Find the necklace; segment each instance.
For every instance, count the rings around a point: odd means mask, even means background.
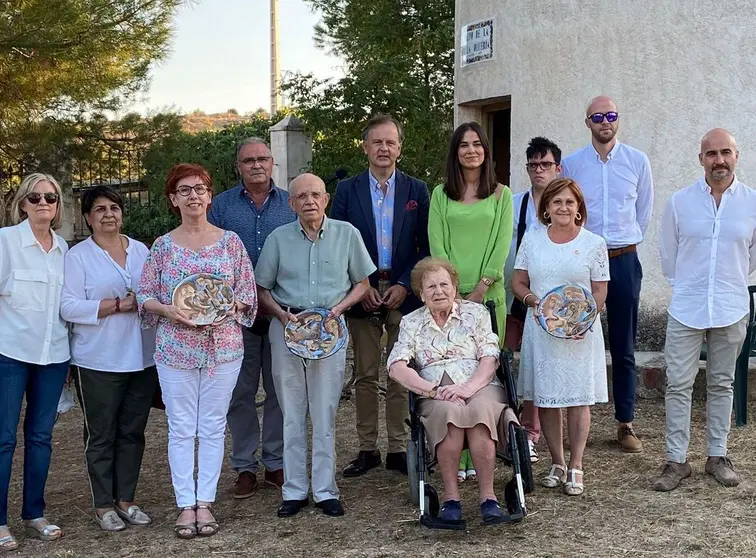
[[[117,272],[119,276],[124,283],[126,290],[126,295],[133,293],[132,282],[132,277],[130,272],[128,269],[128,253],[126,250],[125,242],[123,236],[119,235],[119,239],[126,255],[125,267],[121,267],[112,257],[108,251],[103,248],[95,239],[94,236],[91,236],[92,240],[101,251]]]

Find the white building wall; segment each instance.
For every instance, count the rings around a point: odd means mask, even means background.
[[[616,99],[621,117],[619,139],[649,154],[655,181],[654,221],[639,251],[644,270],[640,345],[659,346],[670,292],[661,275],[658,252],[658,228],[663,208],[670,194],[698,179],[703,174],[697,158],[702,134],[714,127],[726,127],[735,134],[741,154],[738,178],[756,185],[756,1],[736,0],[725,3],[708,0],[456,0],[456,47],[459,54],[460,26],[494,16],[494,59],[460,67],[458,54],[455,75],[455,123],[484,119],[480,104],[511,95],[511,186],[515,192],[530,186],[524,169],[526,144],[532,136],[543,135],[557,142],[565,155],[586,144],[591,136],[584,124],[586,103],[594,96],[605,93]]]

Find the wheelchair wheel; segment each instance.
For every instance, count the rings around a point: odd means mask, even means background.
[[[409,495],[410,502],[415,506],[419,506],[419,486],[418,463],[418,449],[417,444],[418,443],[409,438],[407,445],[407,465],[408,473]]]
[[[440,513],[440,502],[437,491],[431,485],[425,485],[425,507],[426,513],[433,517],[438,517]]]
[[[523,484],[523,488],[526,494],[532,493],[534,489],[534,482],[533,477],[532,464],[530,459],[529,448],[525,429],[521,426],[517,426],[516,432],[520,466]]]

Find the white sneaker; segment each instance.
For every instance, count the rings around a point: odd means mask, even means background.
[[[531,463],[535,463],[539,461],[539,455],[535,446],[535,445],[532,440],[528,440],[528,444],[530,456]]]

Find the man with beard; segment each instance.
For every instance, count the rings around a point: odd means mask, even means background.
[[[265,393],[263,412],[261,459],[265,467],[265,483],[279,488],[283,486],[283,416],[277,397],[272,375],[270,344],[268,335],[269,317],[260,312],[252,328],[243,327],[245,353],[241,370],[228,412],[228,422],[232,439],[230,462],[237,476],[233,489],[233,498],[238,499],[250,498],[256,490],[259,464],[255,454],[260,444],[260,426],[256,406],[256,398],[261,376]],[[209,221],[218,227],[237,233],[244,244],[252,263],[255,268],[267,237],[273,230],[296,219],[296,215],[290,206],[288,192],[276,186],[272,178],[274,162],[270,149],[263,139],[253,137],[243,140],[237,147],[236,164],[240,179],[238,184],[214,198],[208,214]]]
[[[634,352],[642,275],[642,269],[637,254],[637,246],[643,239],[650,221],[653,207],[653,184],[650,164],[646,154],[617,140],[616,136],[619,126],[619,113],[613,100],[605,95],[592,99],[586,112],[585,124],[592,133],[591,143],[564,159],[562,175],[577,182],[584,193],[588,215],[586,228],[604,238],[609,252],[610,279],[606,302],[609,344],[612,361],[612,385],[615,407],[615,418],[619,422],[617,438],[622,451],[630,453],[642,452],[642,444],[633,430],[636,385],[637,381]]]
[[[725,487],[738,486],[740,479],[727,455],[727,441],[730,428],[736,360],[745,338],[749,313],[748,277],[756,268],[756,192],[738,181],[734,172],[739,156],[735,139],[727,130],[713,129],[702,138],[699,160],[705,171],[705,177],[671,196],[666,206],[662,221],[660,248],[663,274],[674,288],[668,314],[665,348],[667,367],[667,386],[665,394],[666,420],[666,463],[653,488],[658,491],[671,491],[693,472],[686,458],[690,435],[691,398],[703,339],[707,341],[707,409],[708,455],[704,470]]]

